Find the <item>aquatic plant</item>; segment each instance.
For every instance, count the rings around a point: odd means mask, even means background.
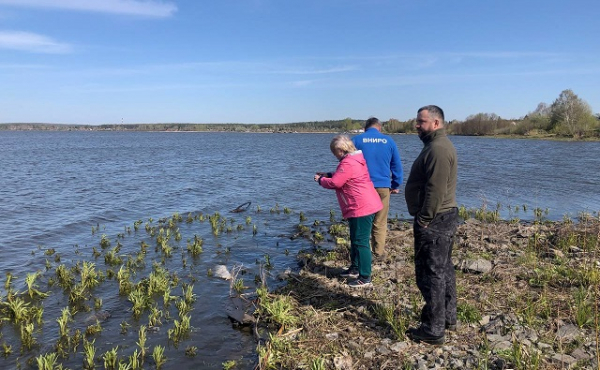
[[[2,357],[6,358],[12,354],[12,346],[7,344],[8,343],[4,342],[2,344]]]
[[[164,354],[164,347],[159,345],[158,345],[153,348],[152,358],[154,359],[156,366],[157,369],[161,369],[164,364],[166,361],[166,357]]]
[[[237,364],[238,363],[234,360],[229,360],[222,363],[222,369],[225,370],[229,370],[234,369]]]
[[[58,354],[56,353],[46,353],[48,354],[40,355],[36,358],[36,362],[38,366],[38,370],[55,370],[55,367],[57,367],[57,360]]]
[[[95,368],[95,357],[96,349],[94,345],[95,343],[95,338],[92,342],[88,341],[84,338],[83,341],[83,345],[84,355],[83,364],[84,368],[90,370]]]
[[[150,307],[150,312],[148,316],[149,323],[148,324],[149,326],[154,327],[161,326],[162,324],[161,317],[163,316],[163,312],[155,305],[154,305]]]
[[[72,318],[70,311],[68,307],[66,307],[62,309],[61,313],[61,317],[57,318],[56,320],[59,325],[59,337],[64,338],[68,337],[69,331],[68,324],[73,321]]]
[[[199,349],[195,346],[187,346],[185,350],[185,355],[189,357],[195,357],[197,354],[197,350]]]
[[[185,315],[180,313],[180,320],[174,320],[173,324],[173,328],[168,330],[168,336],[173,342],[176,345],[183,339],[187,338],[191,332],[191,328],[190,324],[191,316],[189,315]]]
[[[136,343],[140,350],[139,355],[140,362],[143,366],[145,360],[147,347],[145,346],[147,338],[146,335],[147,331],[146,326],[142,325],[141,325],[138,332],[138,340]]]
[[[66,290],[66,289],[70,289],[73,285],[74,281],[74,277],[72,273],[65,265],[61,264],[56,267],[55,272],[58,282],[59,286]]]
[[[133,284],[130,280],[130,274],[131,276],[129,269],[122,265],[117,273],[117,279],[119,286],[119,294],[123,295],[127,295],[131,292]]]
[[[130,326],[131,326],[127,321],[123,320],[120,324],[121,331],[120,332],[121,334],[125,334],[127,333]]]
[[[35,328],[33,323],[22,323],[20,326],[20,331],[22,347],[28,349],[26,350],[30,350],[37,342],[36,339],[33,335]]]
[[[142,368],[142,364],[140,360],[140,355],[137,350],[136,348],[133,353],[129,357],[129,361],[128,363],[131,369],[133,370],[137,370]]]
[[[190,254],[195,257],[199,255],[203,252],[203,239],[194,234],[194,238],[193,243],[189,242],[188,241],[187,249]]]
[[[104,233],[101,237],[100,244],[101,248],[104,249],[109,248],[111,245],[110,241],[107,235],[105,234]]]
[[[81,283],[84,288],[89,290],[95,287],[99,284],[99,276],[96,270],[95,263],[86,261],[84,261],[82,265],[80,274],[81,278]]]
[[[11,291],[11,285],[13,277],[13,276],[10,272],[6,272],[6,280],[4,286],[4,287],[7,292]]]
[[[2,304],[6,309],[6,314],[5,319],[9,320],[15,324],[19,324],[28,321],[30,317],[30,308],[29,310],[30,303],[25,301],[19,296],[14,296],[6,301],[8,302],[2,302]]]
[[[193,304],[196,300],[196,296],[193,292],[194,285],[183,284],[182,287],[182,294],[185,302],[189,305]]]
[[[102,332],[103,329],[99,320],[96,320],[96,323],[91,325],[88,325],[85,331],[85,335],[89,337],[90,336],[94,336]]]
[[[138,287],[130,293],[129,292],[128,299],[133,305],[132,309],[133,315],[137,320],[140,316],[145,310],[148,306],[150,301],[150,297],[149,297]]]
[[[304,212],[301,211],[299,214],[299,222],[301,222],[301,223],[305,221],[306,221],[306,217],[304,213]]]
[[[109,350],[102,355],[102,359],[104,360],[104,366],[106,370],[116,370],[118,365],[118,346],[117,346]]]

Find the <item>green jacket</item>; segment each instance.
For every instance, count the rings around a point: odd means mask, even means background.
[[[413,164],[405,188],[405,197],[410,215],[417,217],[419,222],[425,225],[429,224],[437,214],[456,208],[457,158],[456,150],[446,135],[444,128],[432,132],[421,139],[425,145]]]

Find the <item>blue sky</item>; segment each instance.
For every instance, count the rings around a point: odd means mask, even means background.
[[[0,0],[0,122],[39,122],[93,124],[177,122],[188,123],[281,123],[352,118],[411,119],[421,105],[436,104],[444,108],[448,119],[465,119],[468,115],[482,112],[497,114],[504,118],[518,118],[534,110],[539,102],[552,103],[564,89],[571,89],[591,106],[594,113],[600,112],[600,2],[596,0],[577,1],[539,0],[465,1],[335,0]]]

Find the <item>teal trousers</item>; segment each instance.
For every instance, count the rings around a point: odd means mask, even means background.
[[[371,266],[372,260],[370,244],[371,232],[374,218],[374,214],[366,216],[353,218],[348,218],[350,233],[350,238],[351,246],[350,250],[351,268],[357,268],[361,277],[370,278],[371,274]]]

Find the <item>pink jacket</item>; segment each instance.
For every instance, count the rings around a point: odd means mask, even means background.
[[[339,204],[344,218],[352,218],[366,216],[376,213],[384,207],[377,192],[370,178],[365,159],[361,151],[357,151],[347,155],[341,159],[336,171],[331,178],[322,177],[318,183],[323,187],[329,189],[335,189]]]

